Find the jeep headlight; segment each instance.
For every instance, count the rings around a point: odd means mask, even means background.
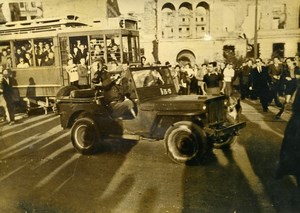
[[[224,101],[224,106],[227,106],[228,102],[228,100],[226,98]]]

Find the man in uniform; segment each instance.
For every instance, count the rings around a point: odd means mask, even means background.
[[[126,80],[126,76],[125,72],[128,70],[124,70],[121,74],[111,74],[106,70],[107,66],[103,65],[101,70],[95,74],[93,81],[101,88],[102,88],[104,97],[105,103],[109,108],[111,110],[111,114],[113,118],[127,118],[128,115],[134,118],[137,116],[134,109],[135,106],[133,101],[127,96],[131,92],[126,90],[128,90],[128,85],[125,85]]]

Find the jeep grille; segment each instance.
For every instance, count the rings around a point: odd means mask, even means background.
[[[207,104],[207,115],[208,123],[212,124],[221,122],[225,120],[226,118],[224,104],[224,100],[219,100],[217,101],[213,101]]]

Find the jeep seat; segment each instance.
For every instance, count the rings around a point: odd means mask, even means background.
[[[73,98],[90,98],[95,97],[96,90],[94,89],[81,89],[79,90],[74,90],[70,92],[70,97]]]

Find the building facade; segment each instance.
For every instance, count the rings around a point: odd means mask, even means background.
[[[42,17],[43,10],[41,1],[25,1],[27,0],[21,1],[6,0],[4,1],[0,1],[0,23],[2,24],[7,22],[29,20]]]
[[[144,14],[139,14],[141,21],[141,45],[145,51],[145,55],[149,60],[175,63],[181,61],[202,64],[200,63],[211,61],[225,61],[234,58],[245,58],[254,56],[253,46],[254,42],[255,20],[255,14],[257,14],[257,32],[258,56],[264,59],[269,59],[274,56],[285,57],[290,57],[300,53],[300,1],[296,0],[258,0],[256,5],[256,0],[145,0]]]
[[[140,20],[139,24],[142,51],[149,61],[156,61],[176,63],[181,61],[201,64],[202,62],[229,60],[233,58],[245,58],[254,56],[253,46],[254,42],[254,35],[256,0],[145,0],[143,13],[135,14]],[[268,59],[274,56],[285,57],[294,56],[300,52],[300,0],[257,0],[257,38],[259,58]],[[84,21],[92,21],[97,19],[107,23],[109,17],[119,17],[120,13],[117,0],[85,0],[83,8],[83,0],[64,0],[62,5],[60,0],[43,1],[21,0],[0,0],[0,22],[22,20],[70,15],[77,15]]]
[[[117,0],[88,0],[84,1],[80,0],[49,0],[45,1],[39,0],[0,0],[0,23],[3,23],[12,21],[33,20],[31,19],[41,18],[60,17],[68,15],[75,15],[79,17],[82,21],[91,22],[96,20],[100,20],[106,22],[108,18],[121,16],[119,9]]]

